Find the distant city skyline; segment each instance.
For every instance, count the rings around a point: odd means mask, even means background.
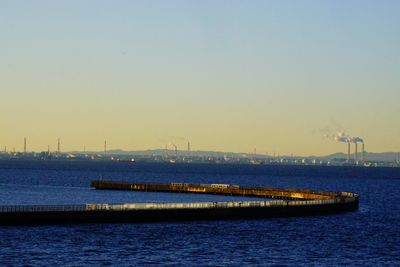
[[[178,137],[179,142],[185,142],[184,144],[177,146],[178,142],[170,142],[163,147],[140,149],[133,149],[109,148],[107,144],[107,140],[103,141],[102,146],[87,151],[85,144],[81,149],[71,150],[61,150],[61,138],[57,139],[56,147],[53,148],[51,145],[47,145],[46,149],[41,149],[37,150],[29,149],[28,143],[26,138],[23,139],[23,147],[20,151],[14,147],[10,147],[4,146],[0,152],[13,153],[42,153],[44,152],[56,154],[81,153],[92,153],[114,155],[127,154],[131,153],[141,155],[140,152],[144,152],[143,155],[147,155],[152,152],[156,152],[157,156],[162,150],[162,154],[166,153],[170,153],[174,154],[174,151],[179,151],[179,155],[191,155],[191,153],[214,153],[221,154],[226,153],[226,155],[232,154],[265,157],[335,157],[336,154],[342,157],[340,153],[347,157],[347,160],[353,160],[357,158],[362,161],[365,160],[364,153],[376,155],[393,154],[395,155],[396,160],[398,160],[400,153],[400,151],[388,151],[380,152],[366,151],[365,148],[364,143],[358,143],[358,150],[356,143],[346,142],[346,151],[343,150],[339,151],[334,151],[330,153],[321,155],[314,154],[306,155],[302,155],[290,153],[291,154],[281,154],[275,151],[269,152],[257,151],[257,146],[250,151],[231,151],[199,149],[192,149],[190,141],[181,137]]]
[[[185,140],[190,140],[193,150],[201,150],[252,153],[255,147],[260,154],[300,155],[325,155],[347,151],[347,143],[337,141],[344,136],[361,137],[365,142],[365,149],[370,152],[400,151],[400,125],[398,121],[400,92],[400,30],[400,1],[150,1],[83,1],[1,1],[0,6],[0,90],[1,94],[0,117],[0,149],[23,151],[26,136],[28,151],[58,151],[58,137],[62,151],[86,150],[91,151],[102,151],[106,139],[107,149],[140,150],[163,148],[170,142],[175,142],[180,149],[186,149]]]

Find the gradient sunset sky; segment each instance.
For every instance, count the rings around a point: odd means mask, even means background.
[[[175,142],[181,150],[186,147],[185,138],[191,141],[193,150],[211,150],[241,152],[251,152],[256,147],[258,153],[306,155],[323,155],[346,150],[346,145],[327,139],[324,135],[342,131],[365,139],[367,152],[400,151],[400,1],[170,1],[1,1],[0,7],[0,148],[23,150],[23,137],[28,139],[28,150],[41,151],[56,147],[58,136],[62,141],[62,150],[98,150],[102,150],[103,142],[107,140],[109,149],[117,148],[131,150],[162,148],[169,142]]]

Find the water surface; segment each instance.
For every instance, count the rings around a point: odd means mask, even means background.
[[[256,266],[275,265],[330,265],[374,266],[381,265],[392,266],[400,264],[400,236],[399,232],[400,210],[400,170],[392,168],[377,168],[290,166],[276,166],[181,164],[137,164],[110,162],[8,161],[0,161],[0,204],[67,204],[92,202],[97,203],[210,201],[229,199],[222,196],[112,191],[97,191],[89,188],[90,181],[101,176],[115,181],[158,182],[228,183],[232,184],[316,189],[320,190],[356,192],[360,194],[360,209],[355,212],[334,215],[256,220],[183,222],[177,223],[65,225],[32,227],[0,227],[0,265],[61,265],[69,266],[92,265],[157,265],[238,266],[249,265]]]

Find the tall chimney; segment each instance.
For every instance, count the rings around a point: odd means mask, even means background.
[[[187,145],[188,147],[188,155],[190,156],[191,149],[190,144],[189,140]]]
[[[26,152],[26,146],[27,148],[26,141],[26,136],[24,139],[24,155]]]
[[[360,160],[365,161],[365,146],[363,142],[362,145],[362,159]]]
[[[58,138],[58,146],[57,151],[59,155],[60,153],[60,138]]]
[[[107,142],[105,139],[104,144],[104,154],[106,157],[107,153]]]
[[[358,144],[359,143],[355,142],[355,159],[357,162],[358,158]]]

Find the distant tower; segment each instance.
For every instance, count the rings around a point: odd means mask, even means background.
[[[188,148],[188,156],[190,156],[191,150],[190,143],[189,140],[187,146],[188,146],[187,150]]]
[[[104,144],[104,154],[106,157],[107,153],[107,142],[105,139]]]
[[[359,143],[355,142],[355,159],[357,162],[358,158],[358,144]]]
[[[26,152],[27,145],[26,140],[26,136],[24,139],[24,155]]]
[[[50,154],[50,146],[48,144],[48,149],[47,153]]]
[[[60,138],[58,138],[58,142],[57,146],[58,144],[57,149],[57,153],[60,154]]]
[[[361,160],[364,161],[365,161],[365,146],[363,142],[362,145],[362,151],[361,158],[362,156]]]

